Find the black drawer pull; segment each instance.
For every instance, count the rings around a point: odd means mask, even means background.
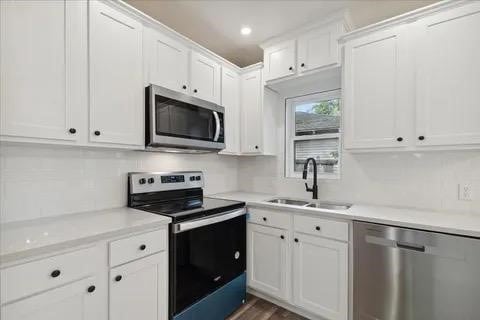
[[[93,293],[95,291],[96,287],[93,285],[89,287],[88,286],[87,292],[89,293]]]
[[[115,281],[118,282],[122,280],[122,276],[120,275],[118,275],[115,277]]]
[[[263,217],[263,221],[266,222],[267,220],[267,218],[265,217]]]
[[[76,129],[74,128],[70,128],[69,131],[69,133],[74,134],[76,133]]]
[[[95,131],[94,132],[95,137],[96,136],[100,136],[101,132],[97,130]]]
[[[51,276],[52,278],[56,278],[56,277],[60,276],[61,272],[60,270],[55,270],[51,272]]]
[[[293,240],[298,243],[300,241],[298,240],[300,239],[296,238]]]
[[[320,226],[316,226],[315,230],[316,229],[318,231],[322,230],[321,229],[321,227]]]
[[[280,237],[282,240],[285,239],[284,235],[281,235]]]
[[[146,250],[146,246],[147,245],[143,244],[141,245],[140,245],[139,249],[142,251]]]

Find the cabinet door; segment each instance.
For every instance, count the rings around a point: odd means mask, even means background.
[[[296,40],[289,40],[265,49],[264,52],[264,67],[265,81],[268,81],[277,79],[295,74],[296,48]]]
[[[480,109],[479,105],[480,97],[480,37],[471,35],[474,30],[480,30],[480,2],[474,1],[467,5],[430,16],[417,22],[419,35],[418,44],[419,50],[417,64],[418,73],[417,96],[417,121],[416,140],[418,145],[455,145],[480,144]]]
[[[295,233],[294,238],[299,241],[294,242],[293,255],[293,287],[294,303],[298,306],[323,317],[330,320],[346,320],[348,312],[348,246],[346,243],[310,236]]]
[[[50,290],[43,293],[8,304],[2,307],[2,319],[9,320],[63,320],[67,319],[72,320],[106,320],[107,316],[104,309],[106,294],[101,292],[101,288],[94,278],[87,278],[56,289]],[[94,290],[92,292],[92,286],[94,286]]]
[[[128,145],[144,145],[143,117],[144,111],[142,71],[142,24],[102,2],[98,1],[90,1],[90,8],[90,96],[90,141],[101,143]]]
[[[339,51],[338,38],[342,33],[343,25],[340,23],[335,23],[323,28],[311,31],[301,36],[298,40],[298,61],[297,65],[300,73],[302,73],[321,68],[335,65],[339,63]]]
[[[168,290],[168,273],[166,252],[162,252],[157,254],[138,260],[110,270],[110,293],[109,298],[110,320],[129,320],[133,319],[152,320],[167,320],[168,316],[167,304]]]
[[[236,154],[240,153],[240,78],[237,72],[226,68],[222,66],[222,106],[225,107],[225,133],[226,147],[221,153]]]
[[[412,83],[413,65],[409,58],[408,51],[408,45],[403,26],[371,34],[348,42],[345,46],[344,87],[343,105],[345,112],[345,120],[344,125],[346,149],[361,148],[406,147],[410,131],[405,124],[409,122],[406,117],[409,113],[408,108],[412,107],[414,96]]]
[[[196,97],[205,100],[215,103],[220,104],[220,78],[221,76],[220,65],[214,61],[196,52],[191,52],[191,94]]]
[[[188,92],[188,66],[189,62],[188,57],[189,49],[179,42],[174,40],[155,30],[148,29],[148,34],[145,38],[147,45],[145,46],[148,51],[146,54],[149,60],[149,68],[145,71],[150,73],[149,82],[169,89],[181,92]]]
[[[262,89],[261,70],[256,70],[243,75],[242,74],[241,91],[241,109],[242,113],[241,132],[241,149],[242,153],[251,154],[261,153],[263,149],[263,109],[262,105],[263,99],[262,94],[263,90]]]
[[[47,0],[40,3],[33,1],[0,1],[0,68],[1,72],[0,89],[0,134],[4,136],[58,140],[75,142],[81,133],[83,123],[79,123],[81,108],[83,104],[80,94],[86,91],[82,84],[78,71],[86,67],[85,43],[82,38],[82,18],[86,19],[86,2],[81,2]]]
[[[247,242],[248,262],[247,266],[248,286],[277,298],[285,300],[287,299],[289,273],[290,253],[290,249],[288,233],[286,230],[262,226],[249,223],[248,225]]]

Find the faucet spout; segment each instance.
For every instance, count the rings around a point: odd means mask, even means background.
[[[308,165],[310,161],[312,162],[313,166],[313,184],[311,188],[309,188],[307,183],[305,182],[306,191],[308,192],[312,192],[312,198],[314,199],[318,199],[318,194],[317,173],[317,164],[314,158],[308,158],[305,163],[304,165],[303,172],[303,179],[307,181],[308,171]]]

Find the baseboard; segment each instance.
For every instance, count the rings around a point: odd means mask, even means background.
[[[283,308],[306,318],[310,320],[328,320],[326,319],[308,312],[303,309],[297,307],[285,301],[279,300],[263,293],[256,290],[250,287],[247,287],[247,292],[253,295],[270,302]]]

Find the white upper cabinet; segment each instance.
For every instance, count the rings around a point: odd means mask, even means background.
[[[289,235],[288,230],[267,227],[249,223],[247,229],[247,235],[248,255],[247,259],[248,263],[247,267],[248,285],[253,288],[276,298],[284,300],[288,299],[289,264],[291,258],[290,254]]]
[[[110,320],[128,320],[132,319],[153,320],[166,320],[168,317],[167,311],[168,273],[166,252],[162,252],[121,266],[110,270],[110,281],[109,308]]]
[[[408,106],[408,96],[412,94],[408,90],[408,73],[411,68],[407,54],[407,45],[402,26],[377,32],[352,40],[345,45],[344,79],[343,98],[345,142],[345,149],[384,147],[405,147],[408,133],[405,125],[404,114]]]
[[[343,33],[344,28],[342,23],[333,23],[327,27],[310,31],[302,35],[298,39],[298,57],[297,66],[299,73],[304,73],[324,67],[335,65],[340,63],[340,53],[338,41],[339,36]]]
[[[480,28],[480,2],[474,1],[467,5],[436,14],[419,20],[417,24],[419,36],[418,40],[417,81],[417,119],[416,144],[423,146],[460,145],[480,144],[480,51],[480,38],[477,33]]]
[[[193,51],[191,53],[191,88],[190,92],[195,97],[215,103],[220,105],[220,87],[221,83],[220,79],[221,75],[220,65],[213,60],[197,52]]]
[[[472,30],[480,30],[480,2],[453,2],[444,8],[435,8],[435,13],[420,13],[415,22],[411,16],[395,21],[379,30],[368,31],[363,29],[360,34],[347,37],[345,48],[343,102],[345,114],[344,130],[346,149],[397,150],[401,149],[408,150],[461,148],[478,148],[480,144],[480,109],[477,104],[480,99],[480,59],[480,38],[472,36]]]
[[[165,87],[172,90],[187,93],[189,92],[188,70],[189,60],[189,49],[181,43],[153,29],[146,29],[146,34],[144,40],[146,44],[145,56],[148,56],[149,61],[147,70],[144,71],[149,73],[149,83]]]
[[[270,47],[266,48],[264,51],[264,71],[265,81],[268,81],[281,78],[295,74],[296,70],[296,40],[288,40]]]
[[[322,317],[331,320],[348,320],[348,244],[323,238],[294,233],[295,241],[293,247],[293,298],[296,305]]]
[[[263,149],[263,98],[262,73],[260,69],[259,69],[248,72],[242,75],[241,86],[241,152],[247,154],[260,154]]]
[[[61,287],[51,290],[2,306],[2,317],[6,320],[63,320],[67,319],[84,320],[105,320],[106,316],[103,306],[105,302],[102,297],[107,295],[100,293],[94,277],[77,281]]]
[[[0,68],[1,72],[0,101],[1,120],[0,133],[3,137],[34,138],[46,141],[62,141],[75,143],[82,132],[79,111],[84,101],[80,95],[87,87],[81,76],[81,68],[85,68],[86,47],[82,37],[82,19],[86,19],[85,2],[62,1],[52,0],[39,3],[32,1],[0,1]]]
[[[222,90],[222,101],[221,105],[225,108],[225,138],[226,148],[220,153],[231,154],[236,154],[240,153],[240,77],[238,73],[228,68],[222,67],[222,82],[221,86]]]
[[[144,105],[142,39],[142,24],[128,15],[113,8],[100,1],[90,1],[89,31],[90,41],[89,45],[90,51],[90,126],[89,141],[100,143],[139,146],[144,146]]]

